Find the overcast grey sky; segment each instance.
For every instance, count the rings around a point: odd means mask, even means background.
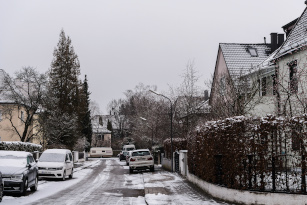
[[[193,59],[196,68],[201,76],[199,86],[206,88],[204,81],[208,80],[213,75],[219,43],[263,43],[263,37],[267,37],[267,42],[269,42],[271,32],[277,32],[282,33],[282,26],[300,16],[306,6],[302,0],[175,0],[18,0],[0,0],[0,68],[11,74],[26,66],[32,66],[42,73],[47,71],[53,58],[53,51],[57,44],[62,27],[70,38],[80,61],[82,80],[87,73],[92,99],[100,105],[101,110],[106,115],[106,106],[111,100],[123,97],[123,92],[134,87],[141,82],[147,85],[158,85],[158,91],[167,91],[169,85],[176,87],[182,82],[181,76],[188,61]]]

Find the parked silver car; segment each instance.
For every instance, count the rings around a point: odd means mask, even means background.
[[[28,152],[18,151],[5,151],[1,150],[0,153],[0,169],[4,183],[4,192],[9,192],[14,193],[25,194],[27,189],[30,187],[31,191],[36,191],[38,186],[38,169],[35,161],[32,154]]]
[[[154,172],[154,159],[149,150],[147,149],[141,149],[137,150],[131,151],[131,155],[129,161],[129,169],[131,174],[133,171],[134,170],[141,170],[150,169],[150,171]]]

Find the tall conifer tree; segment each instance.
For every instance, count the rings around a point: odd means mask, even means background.
[[[46,125],[49,132],[46,132],[51,136],[48,136],[51,144],[61,144],[70,149],[74,149],[73,148],[78,139],[79,134],[77,129],[79,118],[78,120],[79,112],[79,88],[80,84],[78,78],[80,74],[80,66],[78,58],[71,43],[71,39],[65,35],[63,29],[60,34],[59,42],[53,53],[54,56],[49,73],[50,81],[49,91],[51,98],[48,107],[48,115],[50,119]]]
[[[89,95],[90,97],[90,93],[88,90],[88,86],[87,77],[85,74],[85,79],[83,83],[82,92],[81,97],[80,110],[81,128],[82,126],[81,132],[86,141],[85,146],[85,151],[89,151],[91,146],[92,138],[92,128],[91,117],[90,104],[90,100]]]

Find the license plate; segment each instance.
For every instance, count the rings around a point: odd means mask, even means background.
[[[42,171],[41,173],[44,174],[51,174],[51,172]]]

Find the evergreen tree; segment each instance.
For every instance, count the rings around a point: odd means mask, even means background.
[[[79,84],[78,78],[80,74],[80,66],[79,62],[78,57],[75,53],[69,37],[66,37],[63,29],[60,34],[60,38],[57,47],[54,51],[54,58],[51,64],[50,77],[51,88],[54,90],[54,94],[57,99],[59,99],[59,103],[58,105],[60,109],[71,114],[75,112],[77,107],[78,97],[78,91],[77,91]]]
[[[89,151],[91,147],[92,137],[92,128],[91,117],[90,104],[90,100],[89,95],[90,97],[90,93],[88,90],[88,86],[87,77],[85,74],[85,79],[83,85],[81,99],[80,107],[81,113],[80,111],[81,127],[82,127],[81,132],[86,141],[85,147],[85,151]]]
[[[109,122],[109,118],[107,124],[107,129],[112,132],[113,132],[112,122],[110,120]]]
[[[50,82],[49,89],[50,99],[47,103],[47,116],[52,119],[46,121],[46,132],[49,139],[49,143],[54,144],[61,144],[72,150],[80,135],[77,128],[79,124],[79,90],[80,84],[78,78],[80,74],[80,66],[78,57],[75,53],[69,37],[66,37],[63,29],[60,34],[59,42],[53,53],[54,56],[49,73]],[[63,130],[63,127],[70,128]]]

